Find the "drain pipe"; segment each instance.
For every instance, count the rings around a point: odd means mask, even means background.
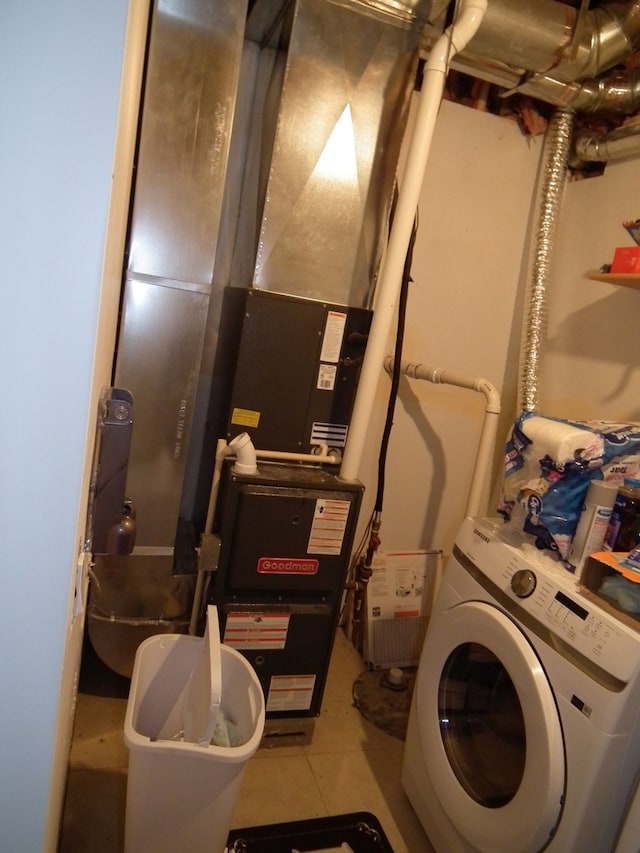
[[[376,295],[373,318],[339,477],[347,482],[357,480],[380,374],[387,348],[387,342],[402,281],[402,275],[427,162],[450,59],[463,49],[476,32],[486,11],[488,0],[462,0],[458,17],[438,40],[431,51],[424,70],[422,89],[419,97],[415,127],[410,141],[402,184],[392,226],[385,260]]]
[[[482,393],[485,399],[485,412],[465,512],[465,517],[483,515],[482,492],[485,484],[489,482],[493,455],[498,427],[498,420],[501,409],[500,395],[495,387],[485,378],[473,378],[440,368],[431,368],[423,364],[406,361],[401,361],[400,372],[410,378],[429,381],[435,384],[446,384]],[[395,359],[388,355],[384,362],[385,371],[392,373]]]

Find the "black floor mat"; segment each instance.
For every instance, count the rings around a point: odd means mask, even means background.
[[[369,812],[360,812],[343,815],[233,830],[228,835],[227,847],[228,853],[295,853],[320,853],[339,850],[345,853],[394,853],[377,818]]]

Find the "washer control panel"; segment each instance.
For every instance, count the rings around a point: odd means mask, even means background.
[[[478,520],[466,519],[457,541],[457,546],[469,559],[484,578],[495,587],[499,604],[501,596],[506,607],[519,608],[573,648],[621,681],[628,682],[637,668],[640,635],[583,597],[578,590],[576,578],[550,557],[540,554],[530,555],[498,538],[490,526],[482,526]]]

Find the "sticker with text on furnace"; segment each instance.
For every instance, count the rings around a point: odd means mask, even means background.
[[[326,499],[317,499],[307,550],[310,554],[340,555],[342,548],[351,504],[349,501]]]

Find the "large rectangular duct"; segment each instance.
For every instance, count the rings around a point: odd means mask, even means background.
[[[136,419],[130,447],[126,492],[136,506],[137,537],[131,556],[96,555],[87,620],[89,635],[98,655],[115,671],[130,676],[137,644],[151,634],[187,630],[195,577],[175,574],[175,547],[188,450],[199,379],[218,242],[247,11],[247,1],[217,2],[210,0],[154,0],[153,4],[139,137],[121,318],[114,374],[120,387],[129,390],[135,403]]]
[[[152,22],[139,145],[121,325],[115,372],[119,386],[131,390],[136,406],[136,426],[132,441],[127,488],[137,507],[137,546],[173,548],[212,284],[244,34],[247,2],[219,3],[208,0],[157,0]]]
[[[297,0],[280,9],[267,2],[256,2],[249,17],[247,34],[263,39],[255,108],[250,131],[255,162],[246,164],[239,235],[232,283],[356,307],[370,307],[381,255],[384,247],[398,159],[416,71],[420,34],[430,2],[368,4],[357,0]],[[253,267],[251,282],[244,280],[249,256]]]

